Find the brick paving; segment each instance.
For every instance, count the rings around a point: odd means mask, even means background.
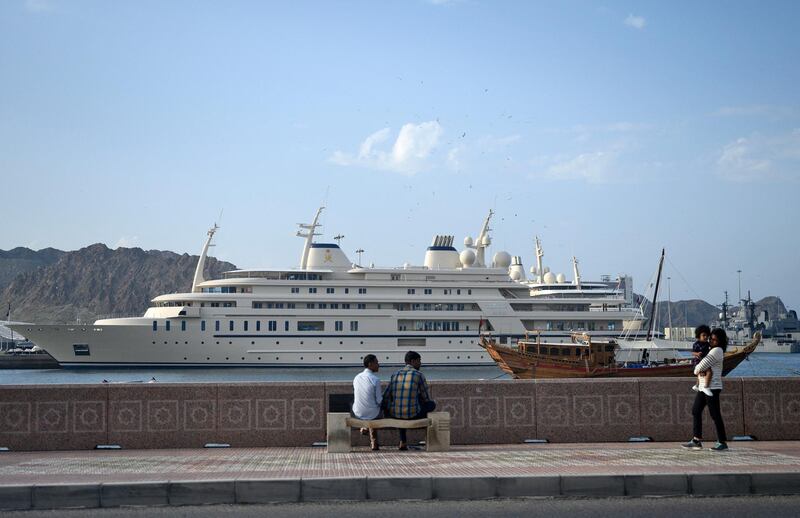
[[[28,452],[0,452],[0,485],[59,483],[82,483],[183,480],[219,480],[293,478],[379,477],[500,476],[608,474],[636,474],[771,473],[800,472],[800,442],[732,443],[728,452],[687,451],[672,443],[627,443],[454,446],[450,452],[432,453],[421,451],[400,452],[389,448],[376,452],[358,448],[351,454],[327,454],[323,448],[264,448]]]

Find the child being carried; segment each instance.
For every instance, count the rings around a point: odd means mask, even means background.
[[[709,342],[711,331],[709,326],[705,325],[700,325],[695,330],[695,334],[696,340],[692,347],[692,354],[695,359],[695,364],[707,355],[710,350],[710,346]],[[698,382],[691,388],[695,391],[701,391],[708,396],[714,396],[709,388],[712,376],[712,371],[710,370],[702,371],[698,374]]]

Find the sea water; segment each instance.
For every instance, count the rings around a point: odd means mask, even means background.
[[[350,382],[363,368],[350,367],[302,368],[267,367],[209,368],[162,368],[156,367],[120,368],[25,369],[0,370],[0,385],[25,384],[90,384],[107,382],[112,383],[145,383],[150,381],[173,383],[209,383],[250,382],[329,381]],[[726,377],[787,377],[800,376],[800,354],[770,353],[754,353]],[[482,366],[427,366],[423,365],[422,370],[429,380],[479,380],[510,379],[495,365]],[[378,374],[381,379],[387,381],[397,367],[383,367]]]

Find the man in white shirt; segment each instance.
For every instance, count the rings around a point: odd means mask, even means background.
[[[364,357],[363,363],[366,368],[355,377],[353,382],[354,394],[354,402],[352,407],[353,415],[359,419],[368,420],[380,418],[381,410],[382,394],[380,380],[376,374],[379,370],[379,363],[377,358],[374,354],[369,354]],[[369,429],[370,441],[372,450],[378,450],[377,430]],[[367,435],[367,428],[361,428],[361,434]]]

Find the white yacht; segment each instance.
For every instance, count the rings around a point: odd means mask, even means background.
[[[488,330],[503,343],[513,342],[533,331],[550,340],[568,340],[572,331],[588,331],[594,336],[616,337],[639,310],[631,305],[631,277],[620,277],[619,281],[581,282],[577,260],[573,258],[573,281],[544,267],[541,243],[536,239],[537,265],[531,269],[533,279],[528,280],[520,257],[499,251],[489,260],[491,210],[475,239],[466,237],[462,252],[455,249],[453,235],[437,235],[426,251],[423,264],[384,268],[352,263],[338,244],[317,242],[321,207],[310,224],[301,224],[297,235],[305,239],[299,268],[234,270],[224,273],[222,279],[206,280],[202,274],[209,247],[218,227],[211,228],[201,252],[190,292],[157,296],[142,317],[97,320],[93,325],[51,325],[17,324],[10,327],[45,349],[63,366],[323,366],[361,365],[364,355],[374,353],[383,364],[402,364],[405,353],[412,349],[421,353],[427,365],[487,365],[495,363],[477,343],[480,329]]]

